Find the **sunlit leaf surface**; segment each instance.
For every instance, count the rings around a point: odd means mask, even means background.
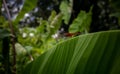
[[[82,35],[66,41],[59,44],[55,47],[49,51],[42,55],[36,60],[31,64],[29,64],[29,66],[31,65],[31,68],[27,68],[27,69],[27,72],[25,69],[24,74],[28,74],[28,72],[31,74],[119,74],[120,72],[120,52],[120,42],[119,44],[120,38],[120,31],[109,31],[107,32],[101,32],[90,34]],[[30,70],[28,70],[28,69],[32,69]]]

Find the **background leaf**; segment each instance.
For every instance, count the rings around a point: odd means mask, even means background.
[[[0,40],[6,37],[8,37],[12,36],[8,30],[4,29],[0,29]]]
[[[60,7],[61,13],[64,15],[63,18],[65,24],[68,24],[69,20],[71,16],[72,8],[71,9],[72,5],[71,7],[72,3],[68,3],[67,1],[62,1]]]
[[[30,0],[25,0],[24,6],[23,7],[21,11],[14,22],[17,23],[20,19],[24,17],[24,14],[29,12],[34,8],[35,8],[36,5],[38,0],[34,0],[28,1]]]
[[[87,13],[84,11],[80,11],[80,13],[78,15],[76,19],[74,19],[74,20],[71,25],[70,24],[69,32],[73,33],[78,32],[82,32],[89,31],[89,29],[91,22],[92,14],[91,10]]]

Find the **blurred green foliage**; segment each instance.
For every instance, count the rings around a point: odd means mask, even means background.
[[[119,25],[120,23],[120,0],[110,0],[110,4],[112,8],[113,12],[111,15],[112,16],[114,16],[118,18],[119,20]]]
[[[73,33],[78,32],[88,33],[89,31],[90,26],[92,18],[92,10],[91,12],[92,8],[91,6],[91,10],[87,13],[84,11],[80,11],[80,12],[77,17],[77,18],[73,20],[72,24],[70,25],[69,32]]]
[[[25,13],[29,12],[30,11],[34,8],[35,8],[36,4],[37,6],[37,1],[39,0],[34,0],[28,1],[30,0],[25,0],[24,6],[23,7],[17,18],[18,19],[23,17]]]
[[[65,24],[68,24],[69,22],[70,16],[71,18],[72,6],[72,2],[69,3],[69,2],[65,0],[66,1],[62,1],[60,7],[61,12],[63,15],[63,19]]]
[[[46,16],[48,17],[47,19],[43,19],[42,17],[37,18],[37,22],[39,22],[39,24],[38,26],[33,28],[34,27],[27,27],[21,28],[18,26],[18,22],[24,17],[25,13],[27,13],[32,10],[33,10],[34,7],[36,7],[37,3],[38,0],[25,0],[25,4],[24,4],[23,8],[16,19],[13,22],[14,27],[16,35],[17,41],[15,45],[16,46],[17,56],[17,73],[20,74],[25,66],[32,61],[42,54],[49,50],[51,48],[58,44],[60,42],[65,40],[69,38],[70,37],[66,37],[63,33],[63,36],[59,35],[58,34],[58,38],[54,38],[53,35],[57,34],[59,30],[63,24],[63,20],[65,24],[71,26],[68,28],[69,30],[68,35],[70,31],[70,33],[73,33],[79,32],[82,34],[88,33],[90,29],[90,26],[92,21],[97,22],[92,19],[92,15],[96,15],[92,13],[92,6],[91,9],[90,8],[89,12],[87,12],[83,10],[81,10],[77,16],[72,22],[72,24],[69,24],[71,15],[73,11],[73,0],[68,1],[66,0],[61,1],[58,9],[60,10],[59,14],[57,11],[53,10],[50,12],[48,12],[52,14],[50,16]],[[2,39],[6,37],[10,37],[12,36],[9,31],[10,31],[10,29],[8,25],[8,23],[2,15],[0,10],[0,71],[4,70],[1,64],[2,60],[2,51]],[[120,4],[119,6],[120,1],[119,0],[113,1],[115,0],[110,0],[110,6],[114,9],[110,12],[113,12],[108,16],[114,16],[118,18],[119,20],[119,25],[120,23]],[[0,2],[0,8],[2,4],[2,0]],[[11,57],[12,51],[11,53],[10,51],[10,59]],[[56,0],[56,3],[60,2]],[[11,45],[10,48],[11,50]],[[11,64],[11,59],[10,62]],[[39,12],[38,14],[40,14]]]

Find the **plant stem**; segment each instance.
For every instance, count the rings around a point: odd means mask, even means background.
[[[11,39],[12,44],[12,48],[13,50],[12,49],[13,57],[13,74],[16,74],[16,55],[15,42],[15,36],[14,38],[15,35],[13,27],[10,13],[5,0],[3,0],[3,3],[8,16],[9,28],[10,26],[11,34],[13,35]]]

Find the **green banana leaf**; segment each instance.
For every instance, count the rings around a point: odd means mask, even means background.
[[[65,41],[58,44],[52,49],[43,54],[38,58],[35,60],[24,69],[23,74],[120,74],[120,32],[119,30],[116,30],[112,31],[107,31],[95,33],[88,34],[79,36]]]

